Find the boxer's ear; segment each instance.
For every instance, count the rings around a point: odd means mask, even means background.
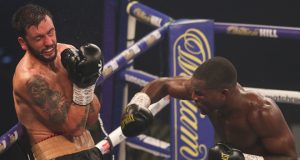
[[[225,96],[227,96],[229,92],[229,89],[224,89],[220,92]]]
[[[22,37],[18,37],[17,39],[22,49],[26,51],[27,50],[27,46],[25,41]]]

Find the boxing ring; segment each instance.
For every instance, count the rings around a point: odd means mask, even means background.
[[[216,34],[222,34],[281,39],[279,38],[296,39],[300,39],[300,28],[260,25],[225,23],[213,22],[209,20],[200,20],[196,21],[182,20],[173,20],[175,19],[137,2],[130,2],[127,7],[128,19],[128,28],[127,39],[133,40],[135,35],[135,26],[136,20],[157,28],[135,43],[132,41],[128,43],[128,48],[121,52],[115,57],[105,64],[103,72],[103,76],[98,79],[96,86],[98,86],[104,81],[115,73],[119,74],[119,78],[127,82],[141,87],[158,77],[154,75],[138,70],[133,69],[130,65],[136,57],[140,56],[163,39],[168,36],[169,40],[172,39],[172,29],[177,29],[179,25],[185,27],[192,23],[199,25],[204,24],[204,30],[209,30],[209,36]],[[176,104],[183,104],[190,109],[183,109],[178,111],[172,110],[173,113],[185,113],[181,117],[173,117],[172,123],[173,127],[171,135],[171,142],[166,142],[144,134],[138,136],[133,138],[128,138],[123,135],[120,127],[116,128],[112,133],[106,134],[106,138],[95,145],[105,154],[112,152],[113,148],[119,145],[121,142],[126,141],[126,145],[150,153],[163,159],[207,159],[207,154],[208,149],[214,142],[214,137],[212,131],[208,134],[203,133],[202,129],[200,133],[191,131],[193,124],[187,127],[186,122],[194,123],[192,120],[199,122],[204,119],[203,124],[195,124],[195,126],[206,127],[211,127],[205,116],[201,115],[195,118],[191,112],[194,108],[190,103],[176,100],[167,96],[158,102],[150,106],[151,112],[155,115],[161,111],[165,106],[170,105],[173,109]],[[192,28],[188,35],[193,40],[189,43],[198,44],[194,41],[198,40],[206,47],[200,48],[202,52],[210,53],[202,57],[201,61],[192,61],[187,59],[188,55],[188,50],[184,52],[186,56],[179,60],[192,63],[192,65],[188,65],[180,63],[177,65],[186,67],[183,75],[191,75],[196,63],[199,64],[212,57],[214,51],[213,39],[206,38],[205,31],[201,34]],[[263,95],[273,99],[277,102],[283,103],[300,105],[300,92],[296,91],[283,90],[259,88],[246,87],[245,89],[261,93]],[[23,127],[18,123],[12,128],[0,137],[0,154],[4,152],[18,140],[23,135]],[[186,120],[182,125],[187,128],[180,129],[176,127],[178,123],[177,118]],[[186,136],[196,136],[195,133],[201,135],[193,142]],[[170,72],[170,76],[180,75],[174,69]],[[128,98],[127,89],[125,89],[124,100]],[[199,33],[200,37],[195,37],[192,33]],[[175,62],[170,62],[172,66],[177,67]],[[186,144],[177,139],[179,136]],[[173,51],[177,48],[168,48]],[[191,146],[197,147],[195,150]]]

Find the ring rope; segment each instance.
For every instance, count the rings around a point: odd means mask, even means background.
[[[21,124],[19,123],[17,123],[17,124],[13,126],[10,130],[3,134],[0,138],[0,156],[3,153],[10,147],[21,137],[22,137],[23,133],[23,128]]]
[[[277,38],[296,39],[300,39],[300,28],[294,27],[275,26],[265,25],[246,24],[232,23],[214,22],[214,29],[215,33],[244,36],[256,37],[271,38]],[[135,17],[139,21],[154,27],[162,26],[168,23],[173,23],[174,19],[167,15],[154,9],[135,1],[132,1],[127,6],[127,13]]]
[[[157,29],[148,34],[144,37],[135,43],[130,47],[123,51],[104,65],[103,72],[103,76],[99,77],[96,83],[96,87],[100,85],[104,80],[120,69],[126,66],[132,60],[138,56],[146,51],[165,37],[168,28],[168,24],[164,25],[164,26]]]
[[[170,143],[157,139],[156,138],[147,136],[148,135],[141,134],[141,135],[127,139],[126,144],[131,147],[135,149],[141,150],[152,154],[155,156],[163,157],[166,158],[170,158]]]
[[[295,104],[299,105],[300,103],[300,92],[298,91],[281,90],[271,89],[257,88],[245,87],[246,90],[257,92],[261,94],[274,100],[274,101],[282,103]]]

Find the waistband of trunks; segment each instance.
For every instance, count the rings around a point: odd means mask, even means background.
[[[61,135],[55,136],[40,142],[32,146],[32,151],[35,158],[35,160],[49,160],[65,155],[76,153],[81,151],[90,149],[94,147],[94,142],[91,135],[89,131],[85,131],[81,136],[69,138],[66,137]]]

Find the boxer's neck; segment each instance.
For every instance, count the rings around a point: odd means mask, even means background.
[[[240,90],[238,86],[234,87],[230,89],[229,90],[226,97],[226,101],[223,106],[222,105],[219,109],[220,112],[225,113],[229,113],[233,111],[238,110],[239,106],[240,102],[241,104],[241,99],[243,98],[241,94]]]

